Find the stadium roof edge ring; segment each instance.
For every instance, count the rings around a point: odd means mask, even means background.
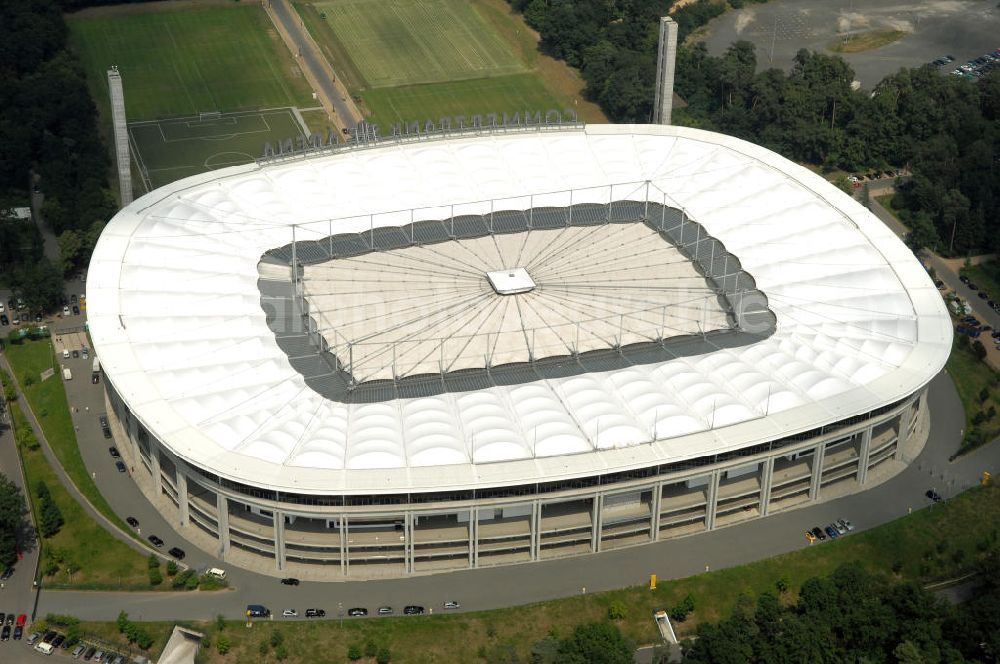
[[[571,130],[449,137],[223,169],[175,182],[138,199],[111,219],[95,249],[87,282],[90,331],[108,381],[143,426],[173,453],[193,466],[232,481],[304,494],[406,493],[511,485],[623,471],[750,447],[884,407],[919,390],[942,369],[950,351],[953,329],[940,295],[913,253],[866,209],[817,175],[761,147],[720,134],[670,126],[592,125]],[[296,349],[281,348],[262,305],[262,271],[283,269],[260,261],[267,251],[291,243],[293,225],[300,241],[402,228],[408,224],[503,209],[526,210],[649,199],[683,213],[726,248],[764,296],[775,319],[773,333],[725,344],[704,332],[686,336],[696,345],[652,362],[595,363],[578,370],[464,383],[428,395],[407,393],[389,379],[382,397],[340,402],[325,397],[292,364],[310,355],[309,328]],[[522,267],[479,251],[475,271]],[[537,290],[516,295],[488,294],[507,301],[538,296]],[[544,361],[550,366],[577,361],[564,355]],[[595,242],[589,247],[599,255],[616,245]]]

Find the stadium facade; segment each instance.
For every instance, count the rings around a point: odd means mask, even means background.
[[[219,170],[176,182],[138,199],[110,221],[95,250],[87,282],[90,331],[101,362],[116,435],[150,498],[192,540],[232,562],[331,579],[406,575],[578,555],[706,531],[863,488],[885,468],[907,462],[928,434],[927,386],[949,355],[953,333],[941,297],[914,255],[863,207],[815,174],[761,147],[726,136],[678,127],[599,125],[418,137]]]

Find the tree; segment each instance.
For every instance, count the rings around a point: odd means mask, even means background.
[[[58,236],[58,242],[60,254],[60,266],[64,276],[69,276],[75,269],[78,263],[83,247],[83,239],[80,234],[75,230],[70,229],[65,231]]]
[[[978,359],[981,361],[985,360],[987,353],[987,349],[981,341],[978,339],[972,342],[972,349]]]
[[[229,651],[231,647],[231,642],[227,635],[223,634],[219,634],[216,641],[216,646],[217,652],[221,655],[226,655]]]
[[[19,487],[4,475],[0,474],[0,566],[7,568],[16,563],[19,536],[23,536],[31,527],[27,517],[28,513],[24,496]]]
[[[43,481],[39,481],[36,487],[36,494],[39,499],[39,529],[43,537],[48,538],[53,536],[58,533],[64,523],[64,519],[58,506],[53,499],[47,486]]]
[[[168,576],[172,577],[177,574],[179,569],[177,563],[173,560],[169,560],[166,565],[166,571]]]
[[[630,664],[633,660],[632,646],[626,641],[617,627],[609,623],[587,623],[576,627],[570,636],[560,642],[558,661],[562,664]]]

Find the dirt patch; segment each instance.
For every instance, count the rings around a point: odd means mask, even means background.
[[[910,33],[902,30],[889,30],[876,30],[848,35],[831,43],[827,49],[837,53],[857,53],[874,50],[896,42]]]

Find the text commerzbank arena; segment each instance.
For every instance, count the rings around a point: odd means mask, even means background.
[[[101,361],[114,434],[146,495],[186,538],[228,562],[313,579],[391,577],[575,556],[699,533],[866,488],[906,466],[928,438],[927,386],[949,355],[953,333],[940,295],[914,255],[870,212],[817,175],[761,147],[728,136],[670,126],[576,125],[415,136],[218,170],[181,180],[143,196],[114,216],[97,244],[87,282],[90,332]]]

